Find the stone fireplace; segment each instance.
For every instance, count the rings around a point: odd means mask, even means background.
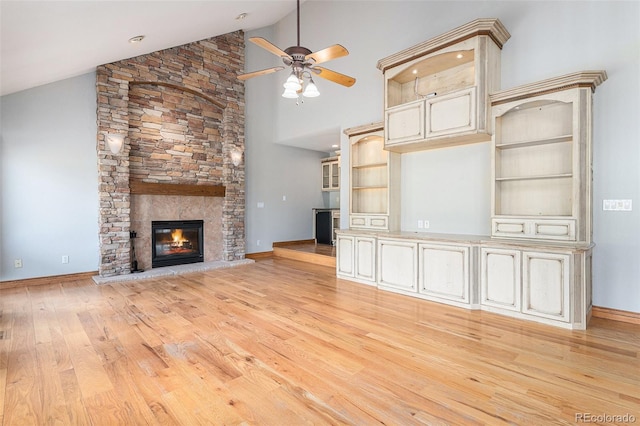
[[[100,209],[100,276],[105,277],[131,273],[131,231],[136,231],[135,252],[140,269],[151,269],[153,253],[151,245],[152,222],[162,220],[202,220],[204,227],[204,261],[244,259],[244,163],[235,166],[229,157],[232,150],[244,150],[244,86],[236,77],[244,68],[244,34],[237,32],[101,66],[97,68],[98,126],[97,144],[98,154]],[[108,133],[124,133],[126,137],[123,151],[114,155],[104,143]]]

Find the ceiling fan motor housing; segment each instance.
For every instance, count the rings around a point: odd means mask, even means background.
[[[308,49],[304,47],[298,46],[292,46],[283,51],[292,57],[294,61],[299,62],[304,62],[306,56],[312,53],[311,50]]]

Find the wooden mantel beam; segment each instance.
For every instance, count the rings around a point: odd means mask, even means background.
[[[130,181],[130,194],[137,194],[160,195],[202,196],[215,197],[225,197],[225,185],[207,185],[177,184],[153,183],[138,181]]]

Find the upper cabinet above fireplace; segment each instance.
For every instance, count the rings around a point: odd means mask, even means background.
[[[380,60],[376,66],[384,73],[385,113],[385,149],[397,152],[405,152],[487,141],[491,139],[491,118],[489,94],[500,89],[500,58],[502,45],[509,39],[510,35],[498,19],[478,19],[451,31]]]

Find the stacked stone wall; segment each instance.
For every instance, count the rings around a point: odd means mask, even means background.
[[[101,66],[97,69],[98,129],[97,141],[99,180],[98,186],[100,203],[99,225],[100,259],[99,273],[103,276],[130,273],[131,196],[129,184],[131,180],[180,184],[225,185],[226,191],[222,212],[223,260],[236,260],[244,258],[244,163],[234,167],[228,154],[234,148],[244,150],[244,84],[236,78],[244,69],[244,34],[240,31],[233,33]],[[123,133],[127,135],[123,152],[113,155],[104,142],[108,133]]]

